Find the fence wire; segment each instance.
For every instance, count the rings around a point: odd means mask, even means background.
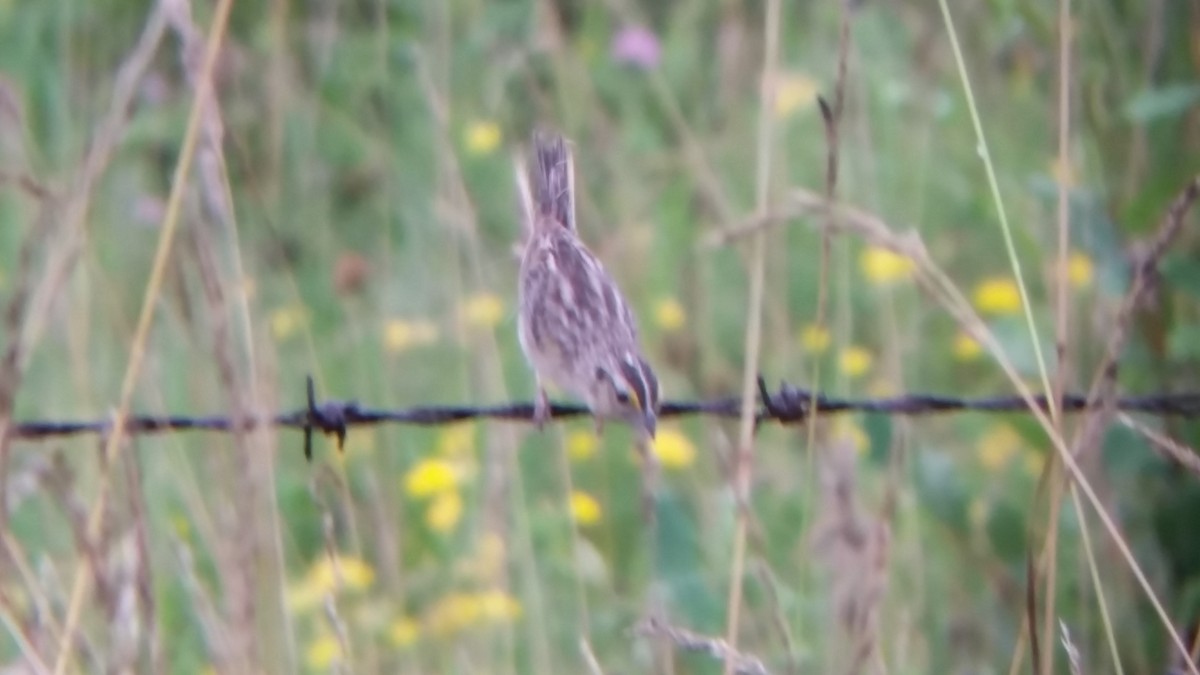
[[[535,406],[530,401],[490,405],[426,405],[397,409],[372,409],[351,400],[317,400],[311,375],[306,382],[307,405],[300,409],[268,415],[155,416],[151,415],[129,415],[124,424],[125,434],[140,435],[194,430],[220,432],[247,431],[263,427],[303,429],[305,456],[311,460],[313,431],[336,437],[340,448],[351,427],[386,424],[437,426],[478,419],[531,423]],[[836,398],[783,383],[773,393],[760,376],[756,423],[802,424],[810,415],[860,412],[911,416],[953,412],[1018,413],[1031,411],[1028,402],[1018,395],[970,398],[929,394],[911,394],[879,398]],[[1117,397],[1113,403],[1116,410],[1165,416],[1200,417],[1200,391]],[[106,434],[113,428],[114,418],[87,421],[19,421],[9,429],[12,438],[36,441],[82,434]],[[665,401],[661,406],[660,419],[697,415],[731,418],[740,416],[741,402],[738,396],[694,401]],[[591,415],[586,405],[551,403],[550,418],[565,419]],[[1064,412],[1076,412],[1099,407],[1099,402],[1077,394],[1065,394],[1060,405]],[[1048,396],[1033,396],[1033,404],[1048,410]]]

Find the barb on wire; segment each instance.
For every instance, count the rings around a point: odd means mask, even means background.
[[[340,450],[351,427],[385,424],[436,426],[476,419],[489,419],[516,422],[532,422],[534,406],[530,401],[481,406],[459,405],[430,405],[391,410],[367,408],[352,400],[317,401],[312,376],[306,380],[306,407],[299,410],[259,416],[177,416],[130,415],[125,422],[124,432],[133,435],[197,430],[223,432],[244,431],[262,427],[303,429],[305,458],[311,461],[313,431],[335,438]],[[954,412],[1028,412],[1028,405],[1020,396],[966,398],[928,394],[911,394],[885,398],[852,399],[830,397],[782,382],[774,393],[760,376],[757,423],[772,422],[788,425],[803,423],[812,413],[828,414],[862,412],[910,416]],[[1200,391],[1179,393],[1118,397],[1115,407],[1121,411],[1185,417],[1200,417]],[[107,434],[112,427],[112,419],[89,421],[25,421],[16,423],[10,430],[14,438],[34,441],[81,434]],[[668,418],[697,415],[734,418],[740,415],[740,397],[726,397],[702,401],[669,401],[662,403],[659,417]],[[550,406],[550,418],[564,419],[591,415],[586,405],[555,403]],[[1077,412],[1095,407],[1095,402],[1077,394],[1065,394],[1060,405],[1064,412]],[[1039,394],[1033,401],[1044,410],[1048,410],[1048,397]]]

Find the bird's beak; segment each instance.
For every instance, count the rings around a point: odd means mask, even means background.
[[[645,412],[643,419],[644,428],[648,436],[652,440],[655,438],[657,422],[656,415],[651,409]]]

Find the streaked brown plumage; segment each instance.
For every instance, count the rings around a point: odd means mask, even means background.
[[[645,437],[654,437],[659,403],[659,383],[640,350],[635,319],[615,282],[579,238],[575,225],[572,164],[567,145],[561,136],[538,133],[534,136],[534,165],[531,171],[533,213],[520,269],[518,330],[521,346],[537,378],[538,394],[535,418],[540,427],[549,415],[545,384],[552,383],[586,402],[595,417],[598,430],[606,418],[628,422]]]

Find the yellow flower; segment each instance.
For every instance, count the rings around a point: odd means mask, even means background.
[[[482,619],[497,621],[506,621],[518,618],[522,611],[520,602],[504,591],[498,590],[488,590],[478,594],[477,599],[480,605],[480,614]]]
[[[686,314],[681,304],[675,298],[664,298],[657,303],[655,310],[655,317],[659,327],[666,331],[674,331],[683,327],[686,321]]]
[[[316,638],[305,651],[305,663],[311,670],[328,671],[342,656],[341,643],[332,635],[326,634]]]
[[[400,648],[405,648],[414,644],[419,636],[420,630],[419,624],[414,620],[408,617],[401,617],[393,622],[388,629],[388,634],[393,646]]]
[[[868,372],[872,366],[873,358],[870,352],[866,349],[862,347],[854,345],[844,348],[839,356],[839,368],[846,375],[850,377],[858,377]]]
[[[463,508],[463,501],[461,495],[456,491],[446,491],[436,496],[426,510],[425,518],[426,524],[432,531],[444,534],[453,530],[461,519]]]
[[[580,429],[570,432],[566,440],[566,451],[570,459],[578,461],[584,461],[594,456],[599,445],[599,441],[596,435],[592,431]]]
[[[996,471],[1002,468],[1021,450],[1023,443],[1021,436],[1010,426],[1005,424],[999,424],[989,429],[979,440],[977,444],[977,452],[981,465],[988,471]]]
[[[787,118],[802,108],[813,105],[816,101],[818,90],[818,84],[812,77],[806,74],[797,72],[783,74],[775,81],[774,113],[779,118]]]
[[[803,328],[800,334],[800,342],[804,349],[811,354],[821,354],[827,350],[831,342],[831,336],[829,330],[824,326],[817,324],[810,324]]]
[[[436,446],[436,453],[442,457],[458,458],[470,455],[475,448],[476,430],[474,424],[464,423],[447,426],[439,433]]]
[[[453,592],[438,600],[430,610],[426,623],[432,633],[439,635],[447,635],[459,632],[470,626],[478,621],[482,612],[482,607],[476,596],[460,592]]]
[[[427,618],[427,625],[432,633],[439,635],[448,635],[460,632],[477,624],[490,623],[502,623],[518,618],[522,612],[520,602],[504,591],[498,590],[487,590],[476,593],[453,592],[437,601],[431,609]]]
[[[459,473],[457,469],[451,462],[441,459],[424,459],[408,471],[405,477],[405,491],[411,498],[422,499],[454,490],[459,482]]]
[[[384,346],[389,353],[396,354],[412,348],[433,344],[437,340],[438,332],[436,325],[426,320],[419,320],[411,321],[394,318],[386,322],[384,330]]]
[[[375,573],[370,564],[359,558],[339,555],[336,562],[326,555],[321,557],[309,570],[301,581],[288,589],[287,598],[289,607],[296,612],[304,612],[318,606],[326,597],[343,589],[350,591],[360,591],[370,587],[374,581]]]
[[[489,120],[475,121],[467,127],[465,134],[465,145],[469,153],[476,155],[486,155],[492,153],[499,145],[502,139],[501,129],[497,123]]]
[[[279,308],[270,313],[269,320],[271,333],[276,340],[282,342],[299,332],[307,322],[309,314],[305,307],[297,305]]]
[[[660,430],[652,444],[652,450],[662,466],[668,469],[683,469],[688,467],[694,462],[696,450],[690,439],[676,428],[666,428]]]
[[[504,304],[498,295],[488,292],[481,292],[470,297],[464,304],[462,311],[462,315],[467,324],[479,328],[493,328],[504,318]]]
[[[1021,311],[1022,305],[1020,293],[1018,286],[1010,277],[994,277],[984,281],[977,286],[974,293],[974,303],[981,312],[989,314],[1004,315],[1015,314]]]
[[[289,587],[286,592],[286,604],[293,613],[305,613],[321,604],[325,597],[330,595],[330,591],[319,586],[314,580],[306,578],[302,581]]]
[[[360,590],[369,587],[373,582],[375,575],[374,571],[370,564],[359,558],[351,557],[344,557],[339,560],[339,565],[341,577],[347,588],[351,590]]]
[[[860,268],[867,280],[876,285],[885,286],[911,277],[915,268],[914,262],[908,257],[884,248],[875,246],[864,249],[860,257]]]
[[[602,516],[602,509],[598,501],[588,493],[581,491],[573,491],[570,495],[569,501],[570,511],[576,523],[581,526],[588,526],[599,522]]]
[[[1082,252],[1070,252],[1067,264],[1067,274],[1070,284],[1077,289],[1084,289],[1091,286],[1094,276],[1094,266],[1090,257]]]
[[[952,351],[954,357],[961,361],[972,361],[979,357],[982,352],[982,346],[972,337],[964,332],[960,332],[955,335]]]
[[[366,589],[373,583],[375,575],[374,571],[370,564],[360,558],[349,556],[342,556],[338,555],[335,561],[325,554],[309,572],[309,577],[320,587],[330,591],[336,590],[343,587],[349,590],[354,591]]]

